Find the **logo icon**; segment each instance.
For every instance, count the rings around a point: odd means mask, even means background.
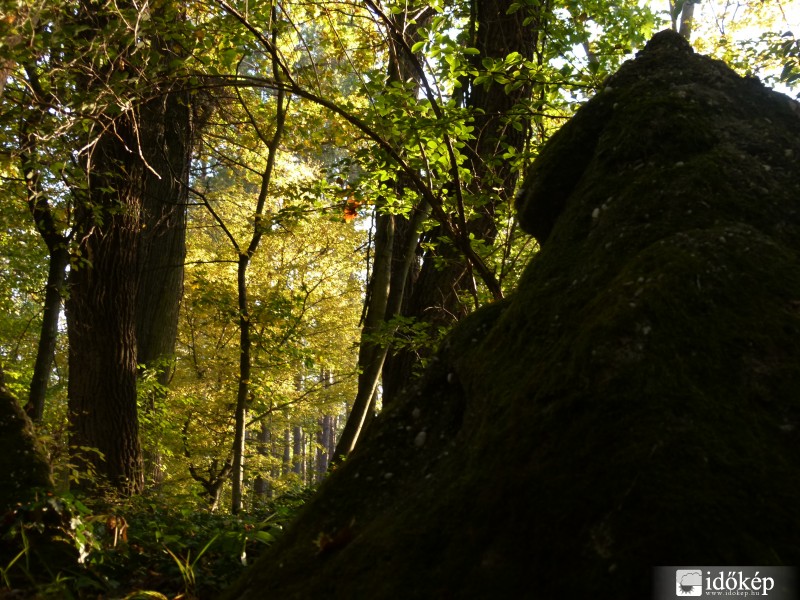
[[[702,570],[676,570],[676,596],[681,597],[702,596],[703,591]]]

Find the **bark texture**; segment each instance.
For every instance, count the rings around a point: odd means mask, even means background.
[[[74,234],[78,246],[71,264],[66,308],[69,342],[69,405],[72,451],[79,464],[92,469],[114,489],[127,494],[142,491],[144,480],[137,405],[137,365],[151,366],[169,356],[174,349],[183,272],[186,203],[192,127],[189,95],[166,76],[148,94],[148,101],[131,102],[131,107],[109,106],[97,121],[92,140],[82,158],[86,179],[72,189],[76,204]],[[102,95],[116,70],[124,70],[126,54],[133,50],[124,44],[124,35],[117,50],[119,64],[97,69],[87,63],[77,81],[90,92]],[[74,17],[91,31],[120,22],[113,10],[87,0]],[[179,59],[172,43],[149,31],[147,37],[153,59],[166,70],[175,69],[169,64]],[[184,17],[166,5],[159,8],[158,20],[179,26]],[[159,480],[158,453],[150,457],[153,479]],[[139,100],[140,93],[121,84],[120,92]],[[147,61],[136,74],[150,83]],[[167,383],[163,372],[160,383]]]
[[[519,205],[523,226],[543,243],[512,298],[480,310],[459,324],[422,380],[380,415],[346,463],[332,474],[279,544],[230,590],[227,598],[593,598],[603,600],[650,597],[653,565],[791,565],[800,563],[800,401],[795,391],[800,388],[800,169],[800,110],[795,102],[731,71],[722,63],[696,55],[676,32],[661,32],[545,146],[527,179]]]
[[[141,141],[149,163],[160,175],[147,177],[142,196],[141,219],[141,234],[138,247],[138,298],[136,314],[137,334],[137,358],[140,364],[152,365],[169,358],[174,354],[178,323],[178,315],[183,288],[186,224],[186,205],[188,197],[189,170],[192,138],[192,124],[190,116],[190,99],[188,93],[176,91],[149,103],[143,111],[142,120],[147,126],[144,131],[147,137]],[[164,368],[160,382],[166,386],[168,370]]]
[[[79,234],[79,259],[73,263],[68,279],[69,293],[66,305],[69,345],[69,382],[70,444],[75,458],[88,469],[89,465],[113,487],[124,493],[137,493],[143,486],[142,455],[139,439],[136,384],[137,376],[136,314],[139,218],[145,166],[117,139],[109,134],[103,136],[94,154],[86,198],[76,208],[76,230]]]
[[[142,110],[142,122],[148,124],[141,130],[143,151],[150,166],[157,170],[158,176],[147,174],[142,195],[140,235],[138,242],[138,257],[136,321],[137,364],[157,371],[156,380],[161,387],[152,392],[145,406],[146,411],[156,411],[170,379],[177,335],[179,311],[183,291],[189,171],[193,138],[193,123],[190,112],[190,94],[177,89],[148,103]],[[163,480],[159,439],[153,439],[153,446],[144,451],[145,474],[146,480],[157,484]]]

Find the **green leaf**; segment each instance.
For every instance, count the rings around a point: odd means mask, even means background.
[[[266,544],[270,544],[275,540],[274,536],[266,531],[259,530],[251,537],[258,541]]]

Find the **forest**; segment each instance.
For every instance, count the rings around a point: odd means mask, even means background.
[[[700,53],[722,60],[741,75],[800,98],[800,10],[790,2],[587,0],[345,1],[0,0],[0,385],[32,448],[21,456],[10,434],[1,441],[0,597],[216,598],[277,542],[298,513],[324,509],[308,501],[328,475],[346,466],[375,421],[436,365],[454,326],[487,306],[505,306],[545,236],[521,232],[514,202],[526,192],[522,182],[547,141],[659,30],[674,29]],[[323,555],[349,543],[350,524],[318,534],[317,551]],[[516,451],[510,437],[502,452]],[[413,443],[426,444],[424,429]]]

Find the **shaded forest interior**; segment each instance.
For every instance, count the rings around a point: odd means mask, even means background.
[[[789,89],[800,80],[800,45],[788,28],[796,15],[765,3],[737,17],[702,4],[569,6],[489,0],[443,6],[431,2],[237,5],[218,0],[211,4],[75,2],[9,7],[0,23],[3,311],[0,320],[2,470],[0,583],[11,595],[105,597],[284,598],[513,597],[530,586],[530,573],[539,573],[536,597],[648,598],[653,564],[797,564],[798,444],[798,230],[800,105],[754,78]],[[769,32],[755,39],[711,35],[725,22],[729,35],[755,25]],[[687,39],[696,36],[695,46],[736,66],[695,53]]]

